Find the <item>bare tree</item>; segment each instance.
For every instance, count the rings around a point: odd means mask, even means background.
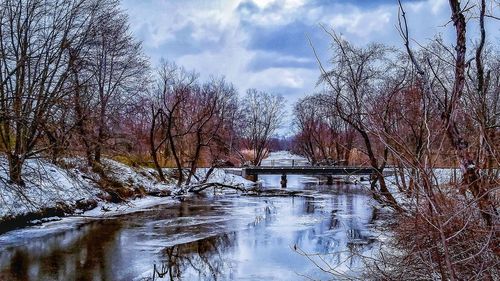
[[[375,142],[376,138],[371,133],[369,118],[370,114],[370,105],[377,101],[379,106],[381,92],[387,82],[386,77],[396,76],[393,67],[393,63],[390,59],[390,49],[380,44],[371,44],[366,47],[356,47],[345,40],[335,33],[325,30],[332,40],[332,46],[333,56],[331,60],[331,70],[326,70],[318,59],[322,73],[320,81],[326,85],[327,93],[318,97],[322,103],[330,105],[341,119],[355,129],[364,144],[366,154],[369,160],[369,164],[376,170],[375,177],[372,181],[371,186],[375,196],[379,199],[383,199],[394,208],[400,210],[396,201],[387,187],[383,174],[388,158],[388,149],[384,147],[382,153],[378,154]],[[375,191],[378,181],[379,191]],[[383,197],[377,197],[378,192]],[[397,88],[398,84],[392,86]]]
[[[343,163],[348,163],[349,157],[349,153],[352,148],[353,142],[353,135],[349,129],[350,127],[340,118],[335,113],[329,106],[325,106],[321,101],[320,95],[312,95],[301,100],[296,104],[294,109],[295,121],[298,131],[295,140],[298,153],[306,156],[313,165],[319,162],[328,164]]]
[[[469,190],[477,200],[483,216],[488,225],[493,226],[493,217],[498,217],[498,213],[490,197],[489,191],[484,186],[480,171],[481,167],[478,164],[478,158],[471,153],[471,142],[467,140],[466,134],[460,130],[459,119],[459,107],[465,91],[467,66],[466,57],[466,24],[465,13],[461,6],[460,1],[450,1],[451,18],[455,27],[456,35],[456,41],[455,54],[453,59],[454,71],[454,77],[451,87],[447,88],[444,84],[444,97],[440,99],[442,105],[441,116],[447,136],[459,160],[463,176],[463,183],[465,188]],[[479,22],[480,30],[480,41],[476,50],[475,55],[477,78],[476,95],[484,100],[487,89],[485,85],[484,67],[482,57],[483,50],[485,42],[485,34],[484,20],[486,9],[486,1],[482,0],[480,4]],[[432,86],[430,83],[430,77],[437,74],[434,72],[430,73],[423,68],[416,58],[409,44],[409,39],[408,28],[406,24],[406,16],[400,2],[400,31],[405,43],[406,48],[410,58],[422,80],[422,91],[427,95],[432,96]],[[482,120],[481,139],[481,143],[488,143],[484,123],[484,119]],[[484,151],[485,146],[479,151]]]
[[[237,111],[237,97],[235,88],[223,79],[212,79],[202,84],[198,83],[197,74],[193,72],[188,72],[182,68],[172,63],[162,62],[159,72],[158,84],[156,88],[156,96],[151,110],[152,122],[150,133],[151,153],[154,162],[161,179],[165,179],[161,168],[162,164],[159,157],[163,151],[163,159],[172,158],[177,169],[178,179],[178,185],[184,183],[188,185],[192,182],[192,178],[196,176],[197,168],[202,164],[211,166],[209,173],[213,172],[213,167],[221,164],[231,153],[230,143],[234,137],[233,118]],[[184,174],[184,168],[188,168],[186,178]]]
[[[498,145],[493,137],[497,116],[485,107],[496,108],[498,96],[497,84],[494,80],[496,69],[488,67],[494,66],[499,53],[485,53],[486,35],[484,22],[488,6],[484,0],[463,4],[459,1],[449,1],[452,23],[457,36],[453,47],[449,46],[439,37],[416,53],[411,47],[405,11],[400,2],[399,19],[399,30],[405,45],[406,57],[410,61],[412,72],[401,91],[390,97],[394,101],[391,107],[390,130],[377,129],[376,133],[391,151],[406,177],[413,181],[415,188],[407,201],[406,216],[398,220],[398,226],[393,228],[395,235],[392,245],[401,252],[385,257],[376,268],[381,269],[383,278],[387,280],[416,279],[430,279],[436,276],[444,280],[496,280],[499,275],[498,267],[500,255],[498,239],[498,177],[491,169],[500,165],[495,150]],[[467,52],[466,26],[473,23],[476,18],[479,23],[478,43],[471,51]],[[436,168],[443,163],[448,166],[459,167],[458,177],[463,179],[444,180]],[[398,102],[404,104],[407,99],[413,100],[407,112],[395,106]]]
[[[190,165],[186,184],[190,184],[200,162],[207,159],[202,158],[212,158],[210,162],[211,167],[217,166],[225,158],[229,156],[228,143],[228,135],[233,133],[228,126],[230,126],[234,111],[237,110],[237,92],[231,84],[227,84],[224,79],[213,79],[204,84],[197,94],[192,97],[190,109],[195,117],[192,135],[190,143],[191,148],[189,150],[188,161]]]
[[[86,0],[74,1],[55,0],[51,1],[21,1],[1,0],[0,5],[0,107],[1,114],[0,123],[0,141],[2,145],[2,150],[7,154],[10,178],[14,183],[22,184],[21,172],[23,163],[28,158],[47,150],[50,146],[36,147],[44,133],[44,126],[52,114],[56,114],[52,111],[59,100],[69,93],[66,88],[69,71],[69,53],[71,49],[78,53],[88,38],[88,27],[94,15],[95,2]]]
[[[162,166],[158,156],[159,152],[163,152],[164,158],[173,158],[178,172],[178,186],[184,181],[183,168],[184,164],[182,160],[182,138],[190,132],[191,128],[184,126],[183,117],[190,118],[189,116],[184,115],[188,99],[193,87],[196,87],[198,76],[195,72],[189,72],[173,63],[162,61],[158,70],[158,76],[154,92],[154,98],[151,107],[151,118],[150,141],[152,158],[161,180],[165,180],[162,170]]]
[[[243,147],[250,151],[252,164],[257,166],[261,164],[262,159],[266,156],[269,142],[270,139],[280,126],[284,115],[284,100],[282,96],[274,95],[254,89],[249,89],[240,103],[241,107],[241,135]]]
[[[119,1],[110,1],[94,21],[91,30],[91,38],[89,51],[84,58],[86,62],[89,79],[86,84],[89,101],[86,116],[79,116],[87,121],[85,134],[81,136],[89,146],[91,150],[86,153],[93,156],[92,163],[100,163],[103,147],[114,134],[110,131],[121,123],[119,119],[127,117],[127,109],[138,101],[138,97],[146,91],[148,67],[147,61],[143,56],[140,43],[136,42],[128,28],[127,17],[119,8]]]

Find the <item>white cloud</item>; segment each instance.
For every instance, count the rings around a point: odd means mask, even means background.
[[[224,5],[219,1],[208,1],[202,4],[197,1],[180,1],[158,0],[153,2],[147,1],[137,1],[129,0],[123,2],[123,6],[129,15],[132,29],[136,32],[143,41],[146,46],[156,48],[165,43],[171,41],[176,40],[176,33],[186,28],[192,29],[191,37],[195,40],[209,40],[216,41],[223,37],[224,33],[227,29],[236,26],[239,20],[234,11],[241,0],[232,0],[224,1]]]
[[[247,66],[254,56],[254,53],[246,49],[239,44],[232,44],[234,45],[224,46],[217,51],[206,51],[201,53],[185,55],[180,57],[176,60],[179,64],[189,69],[194,69],[201,72],[202,78],[207,78],[211,75],[218,76],[226,76],[228,80],[234,83],[238,86],[246,79],[244,75],[246,71]]]
[[[304,0],[287,0],[283,1],[283,7],[286,9],[292,10],[293,9],[297,9],[303,6],[305,6],[304,5],[306,1]]]
[[[268,68],[258,72],[248,73],[249,82],[247,83],[254,86],[251,87],[261,88],[265,88],[269,89],[274,88],[283,88],[302,89],[308,87],[317,79],[318,73],[316,70],[314,70],[303,68]]]
[[[250,2],[252,2],[257,5],[260,9],[265,9],[271,6],[278,6],[282,8],[283,9],[287,9],[287,10],[291,9],[295,9],[300,7],[304,5],[306,1],[304,0],[254,0]]]
[[[402,43],[395,28],[397,21],[397,3],[367,7],[360,5],[346,4],[340,0],[321,6],[311,6],[311,2],[304,0],[252,0],[258,10],[240,8],[240,4],[248,0],[221,0],[215,1],[187,0],[183,1],[167,0],[144,1],[124,0],[124,6],[130,17],[132,29],[143,42],[150,56],[157,58],[163,56],[188,68],[197,70],[206,78],[210,75],[225,76],[243,92],[248,88],[253,87],[263,90],[283,89],[289,91],[289,103],[294,103],[301,94],[310,93],[313,89],[319,73],[316,68],[302,68],[300,64],[310,64],[315,60],[311,52],[311,57],[301,57],[293,54],[293,47],[282,51],[278,50],[254,49],[250,47],[251,31],[248,27],[271,32],[288,27],[290,23],[311,27],[321,23],[333,28],[347,39],[359,44],[375,41],[400,46]],[[452,25],[443,26],[450,18],[446,0],[428,0],[405,3],[412,38],[423,43],[438,33],[450,34],[453,39]],[[179,41],[179,36],[186,36],[189,43],[198,47],[192,50],[181,50],[180,55],[172,56],[177,50],[168,49],[166,43]],[[328,36],[321,37],[322,31],[319,27],[310,29],[318,31],[312,37],[316,48],[326,50],[329,43]],[[252,69],[252,62],[259,58],[264,58],[264,64]],[[492,28],[490,38],[498,38],[499,30]],[[321,53],[319,57],[328,57],[328,53]],[[291,67],[286,65],[299,65],[299,67]],[[265,64],[266,59],[273,63]]]
[[[245,10],[241,11],[241,15],[244,16],[247,21],[259,26],[280,26],[285,25],[291,22],[300,16],[300,14],[306,12],[302,9],[307,1],[303,0],[254,0],[250,2],[252,2],[259,8],[259,12],[253,13],[251,11]]]
[[[241,1],[229,1],[223,5],[214,1],[210,4],[206,4],[202,9],[188,1],[181,4],[175,1],[155,1],[155,5],[138,4],[130,2],[125,7],[130,15],[133,29],[143,33],[145,29],[150,34],[142,34],[145,45],[151,50],[159,49],[166,42],[176,40],[176,33],[188,27],[192,30],[191,35],[193,39],[201,42],[220,41],[222,45],[215,49],[208,49],[198,53],[192,53],[173,58],[177,63],[189,69],[194,69],[200,72],[203,78],[211,76],[225,76],[243,92],[248,88],[258,88],[264,90],[274,89],[282,87],[300,89],[313,82],[317,77],[317,72],[309,69],[299,68],[267,68],[256,71],[252,71],[249,66],[256,55],[265,51],[252,50],[248,49],[248,34],[241,27],[236,8]],[[269,13],[263,13],[264,18],[258,23],[271,22],[276,24],[284,19],[283,13],[297,13],[296,9],[304,4],[304,0],[255,0],[255,4],[264,9],[269,6],[280,7],[273,12]],[[309,63],[311,59],[270,52],[268,56],[278,62]],[[220,40],[223,36],[227,40]]]
[[[360,37],[372,37],[375,33],[388,31],[387,30],[389,26],[392,14],[390,10],[394,7],[384,7],[371,11],[362,11],[358,8],[354,8],[349,12],[336,13],[333,17],[327,15],[324,19],[335,29],[343,29],[346,34],[351,34]]]
[[[433,1],[429,1],[429,3],[431,6],[431,10],[434,15],[436,15],[440,13],[446,6],[448,1],[446,0],[435,0]]]
[[[286,67],[271,67],[256,71],[249,70],[249,65],[258,52],[254,51],[250,51],[240,46],[234,46],[221,49],[217,52],[206,52],[182,56],[177,59],[177,62],[187,68],[193,68],[199,71],[203,71],[202,78],[207,78],[211,75],[220,76],[226,76],[228,81],[234,82],[242,94],[247,88],[255,88],[268,91],[274,91],[278,88],[301,89],[310,89],[314,84],[318,76],[318,71],[314,69]],[[306,62],[303,59],[285,56],[276,60],[294,60],[298,62]]]

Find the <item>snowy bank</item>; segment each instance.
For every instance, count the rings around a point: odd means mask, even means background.
[[[1,232],[24,225],[33,220],[37,222],[47,220],[47,217],[60,216],[82,212],[89,209],[99,207],[107,211],[108,208],[102,206],[110,197],[109,192],[103,190],[101,185],[103,181],[101,176],[90,169],[82,158],[65,158],[59,166],[42,159],[28,159],[23,167],[23,176],[24,186],[13,184],[8,180],[8,167],[6,157],[0,157],[0,220]],[[133,168],[113,160],[105,159],[103,163],[103,168],[107,181],[113,181],[116,187],[125,190],[131,190],[131,198],[159,191],[169,191],[173,186],[158,182],[149,169],[143,168]],[[121,204],[127,207],[131,204]],[[139,189],[142,193],[134,192]]]
[[[48,217],[59,217],[72,214],[94,217],[99,217],[133,212],[150,206],[168,203],[171,199],[163,198],[178,190],[172,178],[168,183],[158,182],[155,169],[140,167],[132,167],[110,159],[103,159],[100,173],[93,171],[82,158],[67,158],[62,160],[59,166],[42,159],[29,159],[23,167],[23,174],[24,186],[19,186],[11,183],[8,179],[8,167],[6,157],[0,157],[0,233],[15,228],[32,223],[37,223],[52,220]],[[220,183],[245,187],[250,186],[254,183],[236,175],[226,173],[223,169],[215,169],[208,179],[208,183]],[[112,193],[126,194],[121,203],[113,200]],[[197,173],[197,178],[204,179],[208,169],[200,168]],[[171,169],[164,169],[167,173]]]
[[[225,169],[215,169],[208,178],[206,182],[209,183],[219,183],[236,186],[245,187],[245,188],[254,186],[255,184],[254,182],[246,179],[241,176],[225,172]],[[204,179],[209,169],[205,168],[200,168],[202,169],[198,169],[196,174],[198,179]],[[196,184],[200,181],[195,181]],[[231,168],[234,169],[239,169],[237,168]]]
[[[7,161],[4,157],[0,157],[0,218],[14,217],[40,211],[44,209],[60,207],[61,204],[68,205],[74,205],[85,200],[97,198],[101,193],[97,186],[90,184],[77,174],[84,175],[81,173],[71,173],[49,162],[39,159],[33,159],[27,160],[23,168],[23,179],[26,186],[20,186],[10,183],[8,179],[8,170]]]

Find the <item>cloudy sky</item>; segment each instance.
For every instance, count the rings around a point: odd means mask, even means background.
[[[334,29],[350,40],[359,44],[365,44],[372,41],[382,42],[400,47],[401,41],[395,28],[397,21],[397,0],[391,0],[132,0],[124,0],[122,5],[129,15],[131,28],[143,45],[146,52],[154,64],[162,58],[173,61],[189,69],[196,69],[204,79],[211,75],[224,76],[235,85],[242,94],[248,87],[281,94],[287,99],[289,109],[299,97],[314,92],[319,71],[307,37],[311,38],[323,61],[328,58],[328,37],[320,27],[320,24]],[[423,43],[439,32],[445,37],[452,38],[448,2],[447,0],[404,0],[410,23],[412,37]],[[493,27],[498,35],[498,24]]]

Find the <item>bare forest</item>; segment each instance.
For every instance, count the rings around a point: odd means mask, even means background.
[[[22,193],[26,188],[24,168],[29,159],[42,159],[63,167],[69,158],[82,159],[88,169],[110,182],[106,174],[106,158],[134,167],[146,167],[154,171],[155,180],[181,187],[204,184],[218,168],[260,166],[271,151],[286,149],[306,158],[310,166],[361,166],[375,169],[367,186],[371,196],[391,215],[385,227],[392,235],[379,256],[368,258],[364,278],[378,280],[500,280],[500,52],[498,38],[488,37],[487,21],[498,24],[499,1],[467,1],[451,0],[446,4],[449,11],[448,27],[454,29],[452,43],[437,34],[426,42],[415,42],[411,34],[420,27],[408,24],[412,14],[405,10],[405,3],[398,2],[398,24],[394,30],[400,38],[400,45],[390,46],[379,43],[355,44],[328,25],[319,25],[329,46],[328,60],[322,59],[317,53],[314,42],[310,41],[311,55],[318,67],[316,91],[305,95],[295,104],[285,103],[286,93],[276,93],[253,89],[239,89],[225,77],[215,75],[205,80],[195,69],[187,69],[163,54],[164,59],[151,61],[131,31],[127,14],[121,9],[119,0],[0,0],[0,153],[8,176],[1,184],[14,187]],[[278,134],[288,118],[294,120],[290,136],[282,139]],[[453,171],[454,180],[442,182],[439,172],[443,170]],[[395,183],[385,179],[387,171],[394,173]],[[200,179],[199,169],[206,171]]]

